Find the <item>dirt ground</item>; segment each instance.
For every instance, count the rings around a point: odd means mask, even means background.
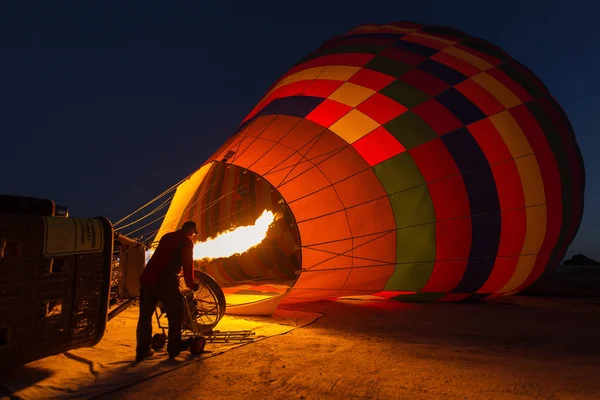
[[[302,310],[320,312],[323,316],[310,325],[292,332],[240,347],[217,356],[205,359],[102,397],[106,399],[252,399],[594,399],[600,399],[600,297],[539,297],[523,296],[470,304],[414,304],[351,300],[312,303],[296,307]]]

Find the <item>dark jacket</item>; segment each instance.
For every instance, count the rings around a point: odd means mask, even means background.
[[[186,286],[191,289],[195,288],[194,278],[193,257],[193,243],[191,239],[187,237],[183,231],[179,230],[178,231],[166,234],[161,239],[155,251],[148,262],[142,273],[140,280],[140,284],[153,286],[161,280],[179,279],[178,277],[183,266],[184,277]]]

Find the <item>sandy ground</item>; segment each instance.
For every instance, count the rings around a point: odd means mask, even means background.
[[[249,399],[572,399],[600,399],[600,297],[541,297],[522,296],[471,304],[409,304],[355,300],[315,303],[296,307],[302,310],[324,313],[322,317],[308,326],[193,363],[133,386],[105,395],[103,399]]]

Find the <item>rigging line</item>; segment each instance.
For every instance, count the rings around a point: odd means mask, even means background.
[[[154,198],[144,205],[128,215],[122,218],[114,224],[113,225],[114,228],[129,218],[133,215],[140,211],[144,208],[161,198],[170,192],[175,189],[182,183],[193,175],[193,173],[191,173],[177,183]],[[195,170],[194,173],[196,172]]]
[[[138,219],[137,220],[120,227],[114,229],[117,230],[121,230],[136,224],[145,219],[149,217],[162,209],[166,206],[170,204],[175,195],[175,193],[173,193],[170,197],[157,207],[153,210],[144,216]]]
[[[302,122],[302,119],[297,120],[292,127],[288,129],[288,131],[280,138],[276,141],[268,139],[261,138],[261,140],[274,143],[272,144],[274,145],[270,148],[263,154],[251,164],[245,168],[250,170],[257,162],[258,162],[270,152],[277,147],[278,144],[291,132]],[[261,135],[257,136],[255,140],[259,139],[257,138]],[[263,132],[261,134],[265,132],[263,130]]]
[[[145,228],[157,222],[165,217],[165,215],[163,215],[141,227],[130,232],[125,233],[125,234],[123,235],[128,236]]]
[[[240,153],[238,153],[239,149],[241,146],[242,141],[251,136],[249,136],[250,132],[250,129],[247,129],[242,139],[239,144],[236,152],[233,157],[231,161],[232,163],[239,159],[256,141],[281,115],[279,114],[275,114],[275,116],[267,125],[263,127],[259,134],[256,135],[256,136],[248,146]]]

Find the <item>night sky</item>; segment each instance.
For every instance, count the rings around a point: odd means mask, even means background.
[[[0,192],[53,199],[60,204],[68,205],[73,216],[106,216],[115,222],[191,173],[217,149],[273,83],[284,72],[323,41],[367,22],[381,23],[404,20],[450,26],[495,43],[532,70],[540,77],[568,114],[573,125],[586,162],[587,179],[584,220],[569,254],[580,252],[600,260],[600,177],[600,134],[597,129],[600,110],[600,30],[597,19],[600,7],[592,1],[363,1],[161,1],[37,1],[15,0],[0,4],[0,147]]]

